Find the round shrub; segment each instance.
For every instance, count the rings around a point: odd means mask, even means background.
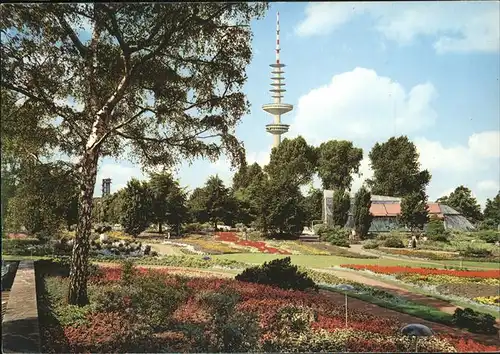
[[[403,248],[405,247],[403,241],[398,237],[392,236],[387,238],[383,241],[383,245],[384,247],[393,248]]]
[[[379,243],[375,240],[369,240],[363,244],[363,248],[366,249],[377,249],[379,247]]]
[[[269,262],[265,262],[262,266],[251,267],[246,269],[241,273],[237,275],[235,279],[239,281],[270,285],[274,285],[286,290],[292,289],[295,290],[305,290],[311,288],[317,290],[318,288],[312,279],[304,272],[299,271],[297,266],[291,264],[291,260],[289,256],[282,259],[276,259]]]

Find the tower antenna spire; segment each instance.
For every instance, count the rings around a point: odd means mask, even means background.
[[[276,23],[276,59],[275,63],[269,65],[273,68],[272,72],[273,76],[270,78],[274,81],[271,83],[272,89],[269,91],[272,93],[273,103],[263,105],[262,107],[264,111],[274,116],[274,122],[266,125],[266,131],[274,136],[274,142],[273,146],[276,147],[281,143],[281,135],[289,131],[289,125],[281,123],[281,115],[289,112],[293,109],[293,105],[284,103],[281,102],[283,97],[282,93],[286,91],[284,88],[284,77],[281,75],[285,72],[281,69],[286,66],[280,62],[280,21],[279,12],[277,12]]]

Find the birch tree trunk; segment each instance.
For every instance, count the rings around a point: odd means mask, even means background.
[[[75,241],[73,247],[70,272],[70,281],[68,293],[68,303],[76,305],[83,306],[89,303],[87,292],[88,260],[89,249],[90,245],[89,242],[92,224],[92,212],[94,188],[96,180],[98,160],[99,153],[97,149],[92,149],[86,152],[81,162],[79,207],[77,228]]]

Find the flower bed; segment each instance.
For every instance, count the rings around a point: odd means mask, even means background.
[[[441,261],[446,260],[482,262],[495,262],[499,259],[493,256],[491,257],[461,257],[458,252],[434,252],[431,250],[419,250],[405,249],[383,248],[379,248],[379,251],[384,253],[403,256],[413,258],[423,259],[430,260],[436,260]]]
[[[198,239],[183,239],[178,241],[178,243],[181,243],[194,246],[198,250],[204,253],[209,254],[224,254],[241,253],[241,250],[236,249],[219,241],[215,241]]]
[[[498,295],[498,289],[500,285],[499,270],[483,271],[473,271],[442,269],[421,268],[380,266],[376,265],[342,265],[341,267],[359,270],[366,270],[388,276],[393,276],[397,280],[407,284],[416,285],[429,291],[439,296],[443,296],[456,300],[482,306],[486,309],[492,310],[494,306],[499,304],[483,298]]]
[[[238,237],[235,233],[231,232],[218,232],[215,240],[229,242],[233,243],[237,245],[251,247],[256,248],[259,252],[266,253],[277,254],[290,255],[291,252],[272,247],[267,246],[265,242],[259,241],[253,241],[243,240]]]
[[[348,265],[340,265],[343,267],[358,270],[368,270],[376,273],[387,274],[402,274],[404,273],[426,275],[447,275],[456,277],[473,278],[491,278],[496,279],[500,278],[500,270],[485,270],[483,271],[469,270],[436,269],[432,268],[422,268],[402,266],[390,266],[368,265],[362,265],[350,264]]]
[[[413,351],[415,345],[410,338],[399,335],[397,330],[403,325],[393,319],[377,317],[364,312],[348,309],[348,325],[345,325],[345,309],[333,299],[320,293],[282,290],[274,287],[214,278],[186,278],[170,275],[168,271],[155,271],[135,270],[135,275],[125,278],[122,270],[104,268],[89,284],[90,305],[80,308],[66,305],[64,300],[68,284],[68,278],[50,277],[41,282],[44,291],[40,291],[38,300],[43,314],[40,318],[43,352],[183,352],[314,351],[340,352],[344,351],[407,352]],[[486,346],[473,341],[439,336],[419,340],[420,350],[428,352],[485,351],[494,351],[500,348]]]

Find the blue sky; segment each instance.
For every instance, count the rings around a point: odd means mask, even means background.
[[[259,107],[270,102],[270,65],[275,59],[276,12],[280,11],[281,43],[281,61],[285,64],[286,90],[284,102],[294,104],[294,111],[282,116],[282,122],[292,125],[286,137],[292,138],[300,134],[314,145],[330,139],[348,139],[364,149],[365,157],[361,169],[363,176],[354,178],[353,192],[371,175],[367,155],[374,143],[384,141],[392,136],[406,134],[414,141],[421,155],[420,160],[423,168],[429,168],[433,177],[427,192],[433,200],[462,184],[468,186],[482,203],[498,191],[500,175],[500,107],[499,2],[367,3],[272,3],[266,17],[252,24],[254,57],[247,70],[248,80],[244,90],[252,106],[250,114],[244,117],[237,129],[237,136],[245,143],[248,162],[267,163],[273,137],[264,130],[272,118]],[[182,185],[192,189],[203,184],[209,175],[217,174],[229,184],[233,173],[226,158],[222,158],[216,163],[197,161],[192,166],[178,166],[176,173]],[[104,159],[101,163],[95,192],[99,195],[101,178],[112,177],[112,192],[124,186],[131,177],[143,178],[140,168],[127,162]]]

